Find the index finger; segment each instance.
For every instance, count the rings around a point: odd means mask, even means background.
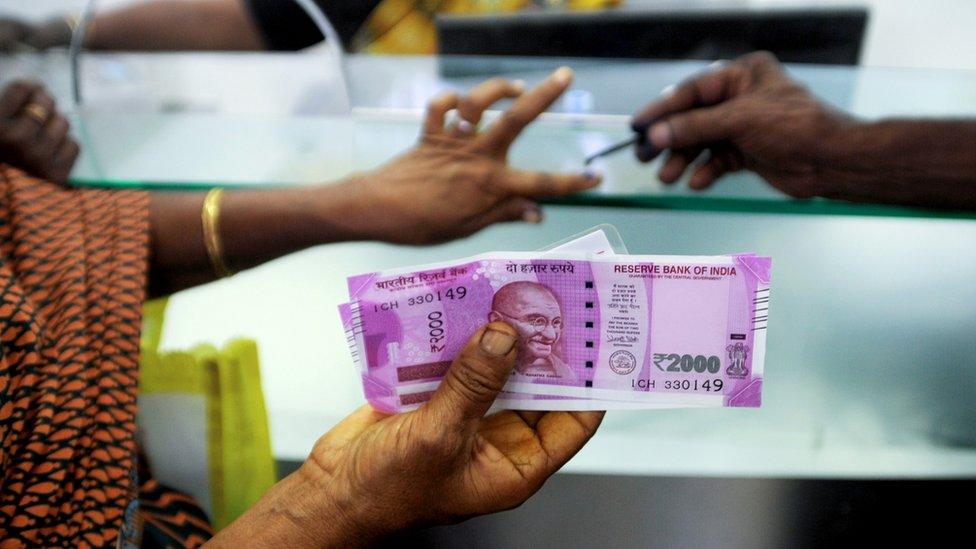
[[[585,444],[596,432],[603,419],[605,412],[600,411],[590,412],[550,412],[543,415],[539,420],[535,428],[540,444],[548,457],[546,465],[548,469],[544,474],[552,474],[560,468],[582,448]]]
[[[514,195],[532,198],[555,197],[564,196],[593,188],[600,184],[603,176],[594,172],[576,173],[556,173],[525,171],[508,168],[498,180],[499,184],[506,192]]]
[[[561,67],[555,71],[542,83],[524,94],[486,131],[479,138],[480,144],[490,151],[497,153],[504,153],[525,127],[534,120],[552,104],[570,85],[573,75],[572,70],[568,67]]]
[[[632,128],[636,131],[643,133],[657,120],[668,115],[698,107],[713,105],[725,100],[729,97],[732,82],[737,68],[732,65],[694,77],[679,85],[670,93],[648,105],[632,118]]]

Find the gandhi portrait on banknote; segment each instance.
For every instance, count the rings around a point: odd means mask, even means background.
[[[555,294],[546,286],[537,282],[519,281],[509,283],[503,286],[494,294],[488,320],[509,322],[519,333],[520,339],[515,375],[537,378],[541,377],[575,380],[576,376],[572,369],[561,358],[560,338],[562,334],[563,322],[560,304]]]

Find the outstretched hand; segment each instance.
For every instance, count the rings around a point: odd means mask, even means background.
[[[556,71],[535,89],[525,91],[522,84],[499,78],[488,80],[462,96],[454,92],[443,94],[430,102],[423,124],[422,135],[416,147],[373,172],[365,174],[350,186],[349,192],[358,194],[371,210],[371,238],[398,243],[429,244],[466,236],[494,223],[509,221],[540,222],[541,214],[535,200],[544,197],[561,196],[592,188],[600,183],[600,177],[581,173],[555,174],[514,169],[506,163],[510,147],[523,130],[553,103],[571,85],[572,71],[565,67]],[[503,98],[515,98],[514,104],[483,132],[476,131],[486,109]],[[449,120],[448,113],[456,109],[459,119],[456,123]]]

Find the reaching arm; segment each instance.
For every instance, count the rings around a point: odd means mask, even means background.
[[[152,0],[121,8],[96,17],[86,44],[90,49],[111,50],[263,50],[264,46],[259,32],[248,11],[241,0]]]
[[[852,127],[832,145],[828,145],[823,155],[825,168],[823,177],[835,181],[834,185],[823,190],[824,197],[863,202],[874,202],[956,209],[976,210],[976,120],[891,120],[860,122]]]
[[[96,14],[86,33],[85,47],[94,50],[148,51],[153,50],[264,50],[265,46],[259,30],[242,0],[148,0],[143,2]],[[0,21],[0,29],[8,28],[7,39],[0,38],[0,50],[12,50],[14,42],[21,42],[38,49],[69,45],[72,30],[67,18],[56,18],[33,27],[12,20]]]
[[[762,53],[748,55],[728,65],[688,81],[635,116],[634,129],[648,133],[648,144],[637,150],[638,159],[647,162],[663,150],[671,151],[660,172],[661,181],[673,183],[705,149],[711,156],[690,175],[689,186],[699,190],[707,188],[723,174],[742,169],[755,171],[778,189],[798,198],[818,196],[855,201],[959,209],[976,210],[976,120],[885,120],[874,122],[858,120],[822,104],[801,86],[789,78],[772,55]]]
[[[536,88],[523,93],[522,85],[498,78],[490,80],[469,91],[463,98],[452,91],[432,100],[428,109],[419,145],[376,170],[330,185],[290,189],[241,191],[227,191],[220,206],[218,233],[223,243],[225,261],[233,271],[242,269],[312,245],[349,240],[378,240],[407,244],[427,244],[464,237],[495,223],[509,221],[539,222],[542,218],[535,200],[547,196],[562,196],[599,185],[600,177],[583,174],[553,174],[518,170],[507,165],[507,150],[524,128],[558,98],[570,84],[572,72],[561,68]],[[151,285],[152,293],[166,293],[208,281],[214,276],[204,242],[201,215],[203,193],[153,193],[151,205],[152,254]],[[497,122],[480,134],[473,131],[487,107],[505,97],[518,98]],[[445,127],[446,114],[455,107],[467,122]]]

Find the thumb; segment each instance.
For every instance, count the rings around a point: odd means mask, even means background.
[[[492,322],[474,334],[469,340],[459,355],[453,362],[440,385],[425,407],[424,413],[432,414],[438,422],[442,422],[465,429],[473,426],[488,410],[506,383],[514,365],[518,335],[514,328],[503,322]]]
[[[672,115],[665,119],[656,123],[648,130],[647,137],[650,143],[658,150],[698,147],[705,147],[718,142],[729,140],[733,137],[731,119],[729,110],[723,104],[713,107],[699,108]]]

